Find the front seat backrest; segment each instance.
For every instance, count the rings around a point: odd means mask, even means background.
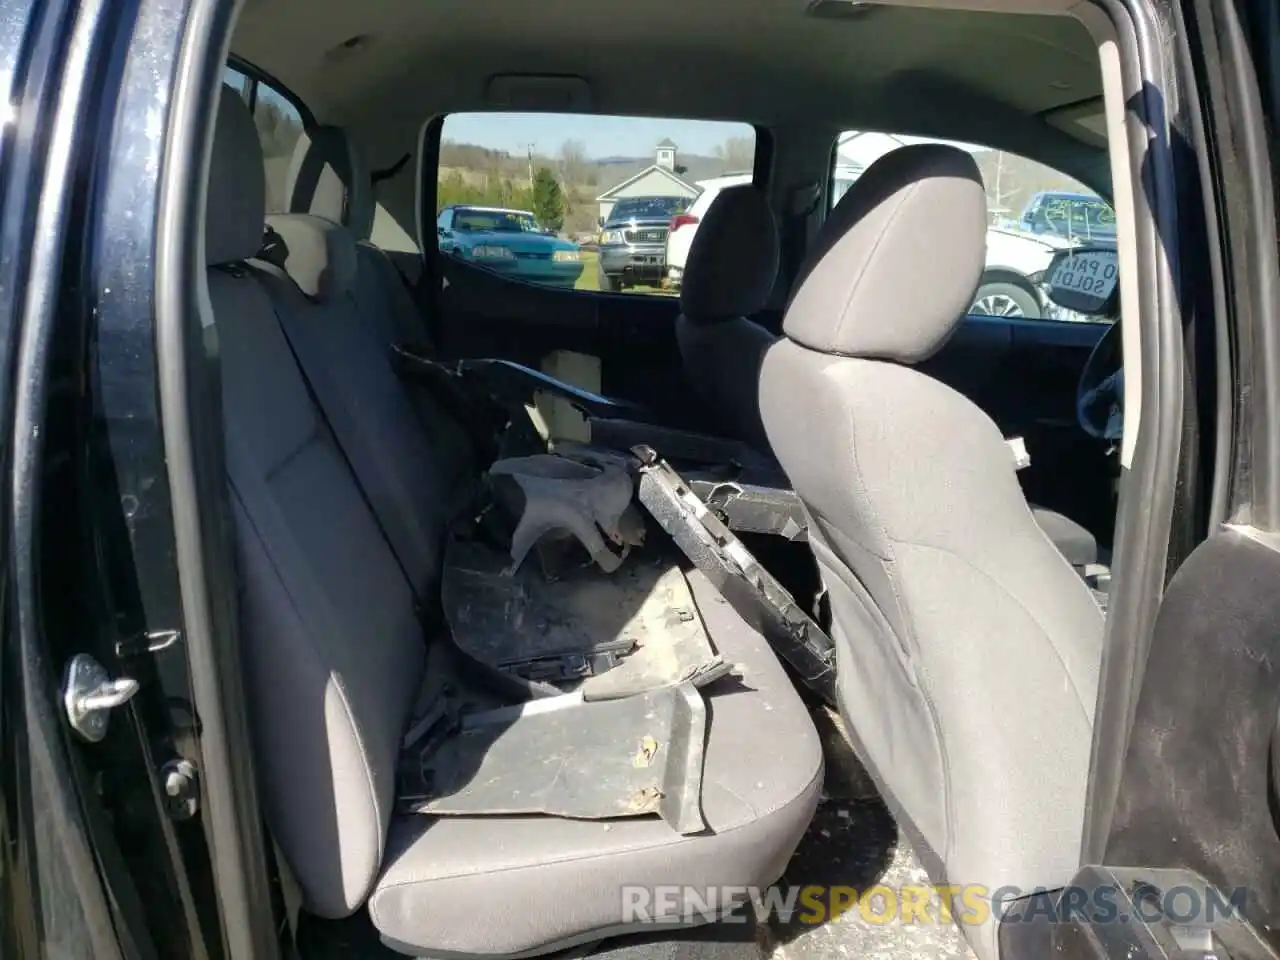
[[[762,415],[771,445],[810,515],[809,536],[830,601],[840,705],[862,754],[915,840],[936,881],[1030,888],[1068,883],[1078,866],[1103,618],[1085,585],[1034,522],[1017,481],[1012,453],[992,420],[966,397],[910,367],[934,353],[951,335],[971,299],[983,267],[987,203],[974,157],[954,147],[931,144],[905,147],[874,163],[829,216],[785,316],[782,339],[765,355],[760,380]],[[980,957],[995,957],[995,924],[965,927]]]
[[[776,220],[765,195],[751,184],[725,188],[713,202],[698,227],[688,255],[682,286],[676,332],[686,379],[722,423],[739,439],[764,452],[769,447],[759,415],[758,380],[761,357],[776,337],[746,317],[763,309],[774,286],[779,265],[779,240]]]

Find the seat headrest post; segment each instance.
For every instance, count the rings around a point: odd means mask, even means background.
[[[944,344],[963,317],[978,286],[984,264],[987,209],[984,186],[975,159],[968,153],[953,146],[929,143],[903,147],[881,157],[862,174],[828,216],[813,251],[802,269],[782,326],[786,336],[798,344],[823,353],[915,363],[926,359]]]

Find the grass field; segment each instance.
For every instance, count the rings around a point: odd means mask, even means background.
[[[597,271],[598,255],[595,251],[584,251],[580,254],[583,264],[583,271],[575,286],[575,290],[599,292],[599,288],[598,269]],[[632,294],[643,294],[665,296],[675,296],[676,292],[657,287],[645,286],[629,287],[625,292]]]

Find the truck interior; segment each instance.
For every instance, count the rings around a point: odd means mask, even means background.
[[[933,881],[1052,892],[1078,870],[1120,474],[1132,456],[1140,396],[1132,370],[1140,340],[1119,319],[1138,306],[1138,224],[1114,28],[1103,7],[1053,1],[972,9],[841,0],[645,4],[247,0],[235,27],[204,157],[192,162],[206,199],[186,232],[205,287],[198,335],[220,358],[219,423],[198,425],[223,448],[230,569],[208,572],[232,582],[258,793],[293,917],[322,942],[327,923],[356,915],[390,956],[508,958],[624,949],[629,937],[706,923],[706,907],[677,898],[641,922],[620,912],[627,888],[743,889],[776,882],[809,827],[823,789],[824,758],[813,712],[830,706]],[[434,235],[442,125],[463,111],[735,120],[755,128],[754,182],[724,189],[700,223],[677,297],[547,288],[440,254]],[[1068,321],[965,315],[981,278],[989,204],[975,155],[955,142],[1014,152],[1058,169],[1110,201],[1118,213],[1119,290],[1105,312]],[[835,142],[846,129],[895,130],[912,140],[868,166],[828,212]],[[265,160],[254,113],[267,87],[294,104],[306,127],[286,162]],[[1001,957],[1017,898],[995,897],[963,934],[981,960]],[[660,51],[651,68],[638,80],[636,50]]]

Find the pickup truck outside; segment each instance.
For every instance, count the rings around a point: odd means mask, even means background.
[[[672,220],[684,211],[688,203],[686,197],[627,197],[616,202],[603,226],[598,265],[600,291],[618,292],[637,284],[660,286],[667,274],[666,257],[667,240]]]

